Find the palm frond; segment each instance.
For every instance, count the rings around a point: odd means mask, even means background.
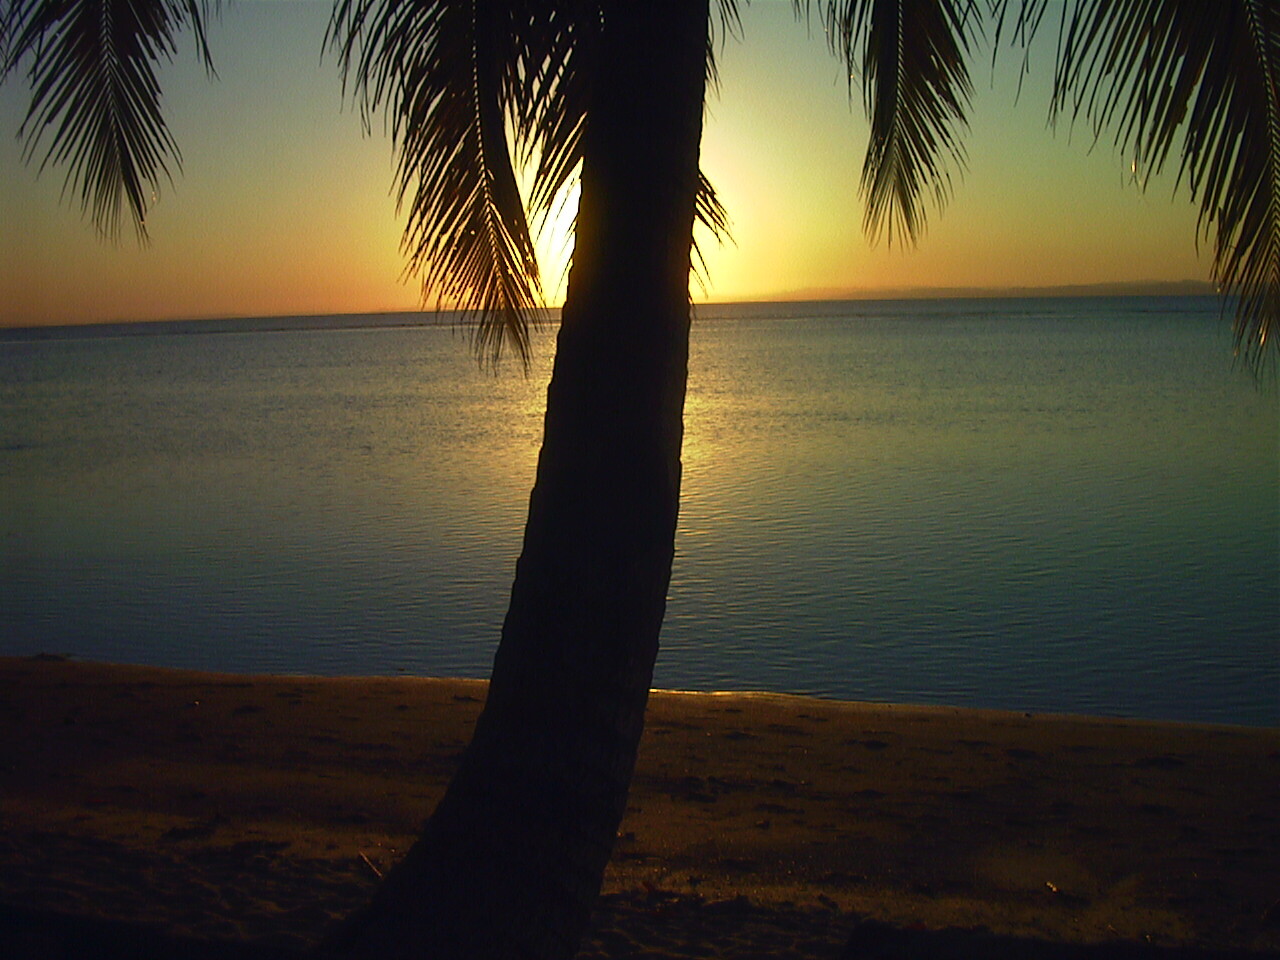
[[[722,48],[730,38],[742,39],[742,28],[739,7],[739,0],[718,0],[714,16],[710,22],[707,37],[706,61],[707,65],[707,85],[709,89],[717,89],[719,82],[719,76],[717,58],[717,48]]]
[[[526,68],[521,71],[524,82],[518,89],[517,139],[522,158],[537,157],[530,201],[531,208],[539,222],[544,222],[578,171],[582,157],[582,138],[589,112],[601,20],[600,4],[594,0],[578,0],[556,5],[541,18],[530,17],[532,42],[525,45]]]
[[[710,181],[704,173],[700,171],[695,196],[695,221],[707,227],[716,243],[722,243],[731,238],[729,216]],[[710,277],[709,269],[700,245],[695,235],[692,241],[692,249],[694,277],[704,291],[708,288]]]
[[[863,227],[874,238],[887,231],[890,244],[896,239],[915,242],[923,232],[926,217],[924,195],[931,192],[936,206],[944,206],[951,193],[953,171],[963,170],[966,155],[959,138],[972,90],[966,60],[982,26],[973,0],[828,0],[822,17],[830,45],[850,69],[850,84],[861,73],[864,101],[870,117],[870,137],[860,185],[867,202]],[[793,0],[799,15],[809,15],[810,0]]]
[[[1178,183],[1185,181],[1199,207],[1199,229],[1214,240],[1213,275],[1221,290],[1236,298],[1235,330],[1239,352],[1254,362],[1262,361],[1266,344],[1277,340],[1277,318],[1280,314],[1280,98],[1277,94],[1280,69],[1280,8],[1267,0],[1136,0],[1122,4],[1100,0],[1072,0],[1063,9],[1051,116],[1088,119],[1097,138],[1111,129],[1117,149],[1132,157],[1135,169],[1159,172],[1180,140]],[[1046,0],[1030,0],[1018,23],[1037,24]]]
[[[13,31],[13,23],[16,17],[18,10],[17,6],[8,2],[0,3],[0,80],[8,73],[8,66],[10,59],[10,41]]]
[[[181,154],[162,116],[156,69],[161,60],[171,60],[176,51],[175,36],[188,24],[195,30],[201,57],[212,72],[203,22],[211,5],[201,0],[14,0],[0,16],[3,44],[0,77],[6,77],[24,63],[33,96],[19,132],[25,138],[24,159],[29,162],[42,152],[40,171],[51,165],[67,167],[65,190],[79,195],[81,207],[101,234],[113,239],[119,236],[121,218],[127,206],[140,240],[146,242],[146,213],[162,178],[172,181],[171,167],[181,167]]]
[[[346,79],[353,82],[367,121],[374,111],[384,110],[397,154],[397,200],[408,215],[402,245],[408,257],[408,273],[422,278],[424,294],[452,304],[477,319],[475,341],[478,353],[497,361],[507,345],[528,364],[530,325],[537,321],[541,294],[538,266],[515,173],[507,133],[507,122],[522,123],[515,100],[522,82],[523,44],[531,34],[518,20],[525,4],[498,0],[425,0],[413,4],[388,0],[338,0],[330,25],[328,42],[337,49]]]

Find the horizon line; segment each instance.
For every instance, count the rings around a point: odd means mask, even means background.
[[[1081,297],[1207,296],[1219,293],[1213,282],[1185,279],[1176,281],[1119,281],[1031,286],[990,287],[931,286],[876,288],[805,288],[754,297],[690,301],[696,307],[707,307],[778,303],[936,300],[959,299],[1048,299],[1058,297]],[[194,323],[216,321],[239,322],[243,321],[296,320],[342,317],[441,316],[458,313],[458,309],[437,306],[324,312],[212,314],[164,317],[67,320],[34,323],[26,322],[6,323],[0,320],[0,330],[9,331],[79,327]],[[562,305],[547,305],[537,310],[558,311]]]

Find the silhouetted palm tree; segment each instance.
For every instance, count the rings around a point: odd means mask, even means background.
[[[723,215],[697,164],[705,90],[714,72],[714,33],[736,28],[733,0],[578,0],[337,0],[329,37],[364,108],[387,111],[398,154],[400,198],[409,212],[404,247],[428,291],[476,312],[479,348],[496,357],[506,344],[526,356],[529,321],[539,301],[538,272],[512,158],[536,167],[532,206],[543,213],[577,170],[582,181],[573,255],[524,541],[484,712],[453,782],[411,852],[388,876],[371,904],[326,941],[334,954],[369,957],[549,958],[571,956],[597,893],[625,805],[664,613],[676,525],[689,322],[688,286],[695,219],[723,228]],[[1280,294],[1280,107],[1276,98],[1280,18],[1271,0],[1067,0],[1062,15],[1053,111],[1083,117],[1158,170],[1178,142],[1180,166],[1215,243],[1214,276],[1239,302],[1235,315],[1240,347],[1257,358],[1271,338]],[[126,210],[143,237],[150,188],[179,158],[160,113],[154,65],[172,54],[176,31],[191,24],[203,56],[207,0],[5,0],[0,29],[5,74],[26,63],[34,98],[24,126],[29,156],[67,167],[69,182],[101,231],[116,233]],[[872,130],[862,178],[868,231],[910,241],[919,235],[929,194],[943,201],[964,161],[960,138],[971,88],[967,64],[986,32],[1025,41],[1046,16],[1047,0],[995,1],[984,11],[972,0],[829,0],[817,6],[831,46],[861,79]]]

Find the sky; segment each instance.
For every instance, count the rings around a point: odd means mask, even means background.
[[[926,233],[914,248],[871,242],[863,231],[858,181],[868,132],[859,92],[850,97],[845,69],[828,51],[820,26],[796,21],[789,0],[756,0],[743,8],[742,39],[729,39],[720,56],[721,86],[708,102],[701,161],[732,218],[731,242],[700,241],[709,267],[705,289],[694,283],[694,300],[726,301],[900,295],[921,292],[1209,280],[1210,244],[1197,238],[1195,207],[1170,172],[1137,188],[1129,158],[1082,126],[1050,128],[1046,120],[1053,47],[1032,50],[1031,71],[1018,93],[1019,51],[1006,51],[994,68],[985,52],[974,59],[967,167],[943,213],[932,212]],[[422,304],[419,284],[404,277],[390,141],[379,123],[366,135],[357,107],[343,94],[337,59],[321,50],[330,4],[324,0],[240,0],[228,6],[208,32],[218,78],[209,80],[189,39],[161,76],[166,116],[183,154],[182,172],[163,188],[148,221],[151,243],[141,248],[127,227],[118,243],[101,241],[76,204],[62,197],[63,171],[24,163],[17,133],[29,94],[18,76],[0,86],[0,326],[233,316],[265,316],[413,310]],[[552,303],[563,296],[566,215],[539,244]]]

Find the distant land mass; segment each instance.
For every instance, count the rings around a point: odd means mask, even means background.
[[[462,319],[457,310],[396,311],[333,314],[219,317],[196,317],[177,319],[94,322],[0,327],[0,341],[104,337],[223,333],[247,330],[259,331],[451,325]],[[1089,297],[1164,296],[1215,296],[1214,284],[1199,280],[1096,283],[1034,287],[926,287],[861,289],[839,288],[810,288],[747,301],[717,301],[695,304],[695,309],[752,304],[822,302],[967,299],[1016,299]],[[543,309],[543,319],[557,321],[559,308]]]
[[[1101,283],[1011,287],[933,287],[927,286],[888,288],[808,288],[762,297],[759,301],[855,300],[1006,298],[1156,296],[1196,296],[1217,294],[1215,284],[1205,280],[1185,279],[1177,281],[1122,281]]]
[[[95,322],[72,324],[0,328],[0,341],[77,339],[158,335],[176,335],[311,330],[433,326],[454,324],[460,317],[455,311],[390,311],[365,313],[268,316],[254,315],[231,317]],[[548,317],[554,317],[559,311],[547,310]]]

